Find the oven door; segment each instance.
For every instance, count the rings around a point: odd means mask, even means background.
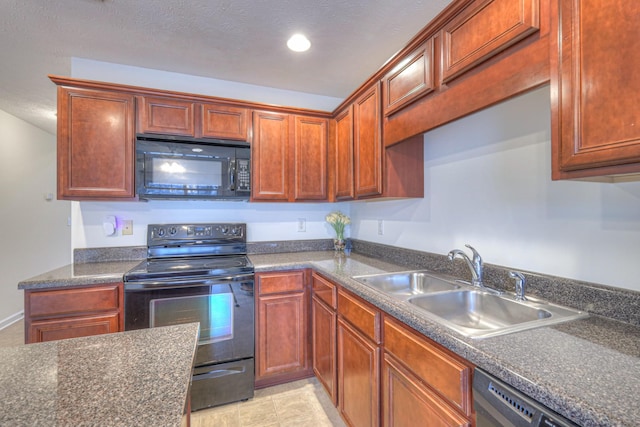
[[[200,322],[200,337],[196,355],[195,366],[254,357],[254,315],[253,274],[236,278],[228,278],[221,280],[190,280],[186,282],[154,281],[125,282],[125,330],[129,330],[196,322]]]

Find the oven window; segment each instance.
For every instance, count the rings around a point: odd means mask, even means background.
[[[184,188],[185,186],[212,189],[217,189],[223,186],[222,177],[223,162],[212,159],[193,159],[174,157],[153,157],[151,160],[151,173],[146,176],[146,186],[153,188]]]
[[[219,294],[203,295],[156,299],[150,300],[150,327],[166,326],[170,325],[195,322],[200,322],[200,344],[208,344],[233,339],[233,308],[234,302],[232,293],[221,293]]]

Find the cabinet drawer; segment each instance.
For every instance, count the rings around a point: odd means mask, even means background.
[[[376,343],[381,343],[380,325],[381,313],[371,305],[352,295],[340,289],[338,292],[338,312],[341,317],[347,321],[365,335]]]
[[[295,292],[300,292],[304,291],[305,279],[305,273],[304,269],[299,271],[288,271],[264,273],[260,273],[256,275],[259,293],[259,295],[264,295],[280,293]]]
[[[64,339],[90,336],[102,334],[119,332],[119,314],[117,313],[102,314],[93,316],[77,317],[39,321],[32,322],[29,327],[29,342],[43,342]]]
[[[442,396],[469,417],[472,413],[472,406],[470,389],[471,383],[472,366],[464,362],[457,356],[436,344],[429,341],[388,318],[385,318],[384,325],[385,350],[393,355],[402,363],[409,368],[423,381],[429,385]]]
[[[313,294],[318,298],[334,309],[338,308],[337,307],[337,289],[335,285],[327,279],[315,273],[314,273],[312,278]]]
[[[118,310],[121,293],[121,284],[117,283],[102,285],[93,287],[64,289],[59,289],[47,291],[28,291],[26,296],[27,308],[27,315],[31,318],[65,316],[83,313],[91,313]]]

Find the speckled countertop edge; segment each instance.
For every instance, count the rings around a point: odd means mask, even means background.
[[[597,316],[575,321],[562,325],[546,327],[480,340],[467,339],[432,321],[422,315],[419,309],[382,293],[355,280],[352,276],[384,272],[408,270],[408,266],[385,262],[357,254],[335,258],[331,252],[309,252],[249,255],[257,272],[289,269],[312,268],[343,286],[379,308],[476,365],[515,387],[536,400],[585,427],[596,426],[640,426],[640,414],[636,409],[635,397],[640,393],[640,334],[640,328]],[[616,330],[626,343],[615,342],[613,350],[598,341],[600,335],[607,335]],[[568,324],[574,329],[566,332]]]
[[[0,400],[2,408],[0,412],[0,425],[23,426],[99,426],[103,427],[146,426],[181,426],[183,412],[188,394],[199,331],[198,323],[186,324],[39,343],[0,349],[0,357],[3,361],[0,370]]]

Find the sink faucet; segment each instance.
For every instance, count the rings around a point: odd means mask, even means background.
[[[509,276],[515,280],[515,299],[518,301],[527,301],[525,294],[526,283],[526,279],[524,275],[520,272],[514,271],[510,271]]]
[[[472,275],[472,285],[479,287],[484,287],[483,280],[483,262],[481,257],[479,253],[470,245],[466,244],[465,246],[471,250],[473,254],[473,258],[471,260],[463,250],[455,249],[451,250],[448,254],[448,258],[451,262],[458,256],[464,259],[471,271]]]

